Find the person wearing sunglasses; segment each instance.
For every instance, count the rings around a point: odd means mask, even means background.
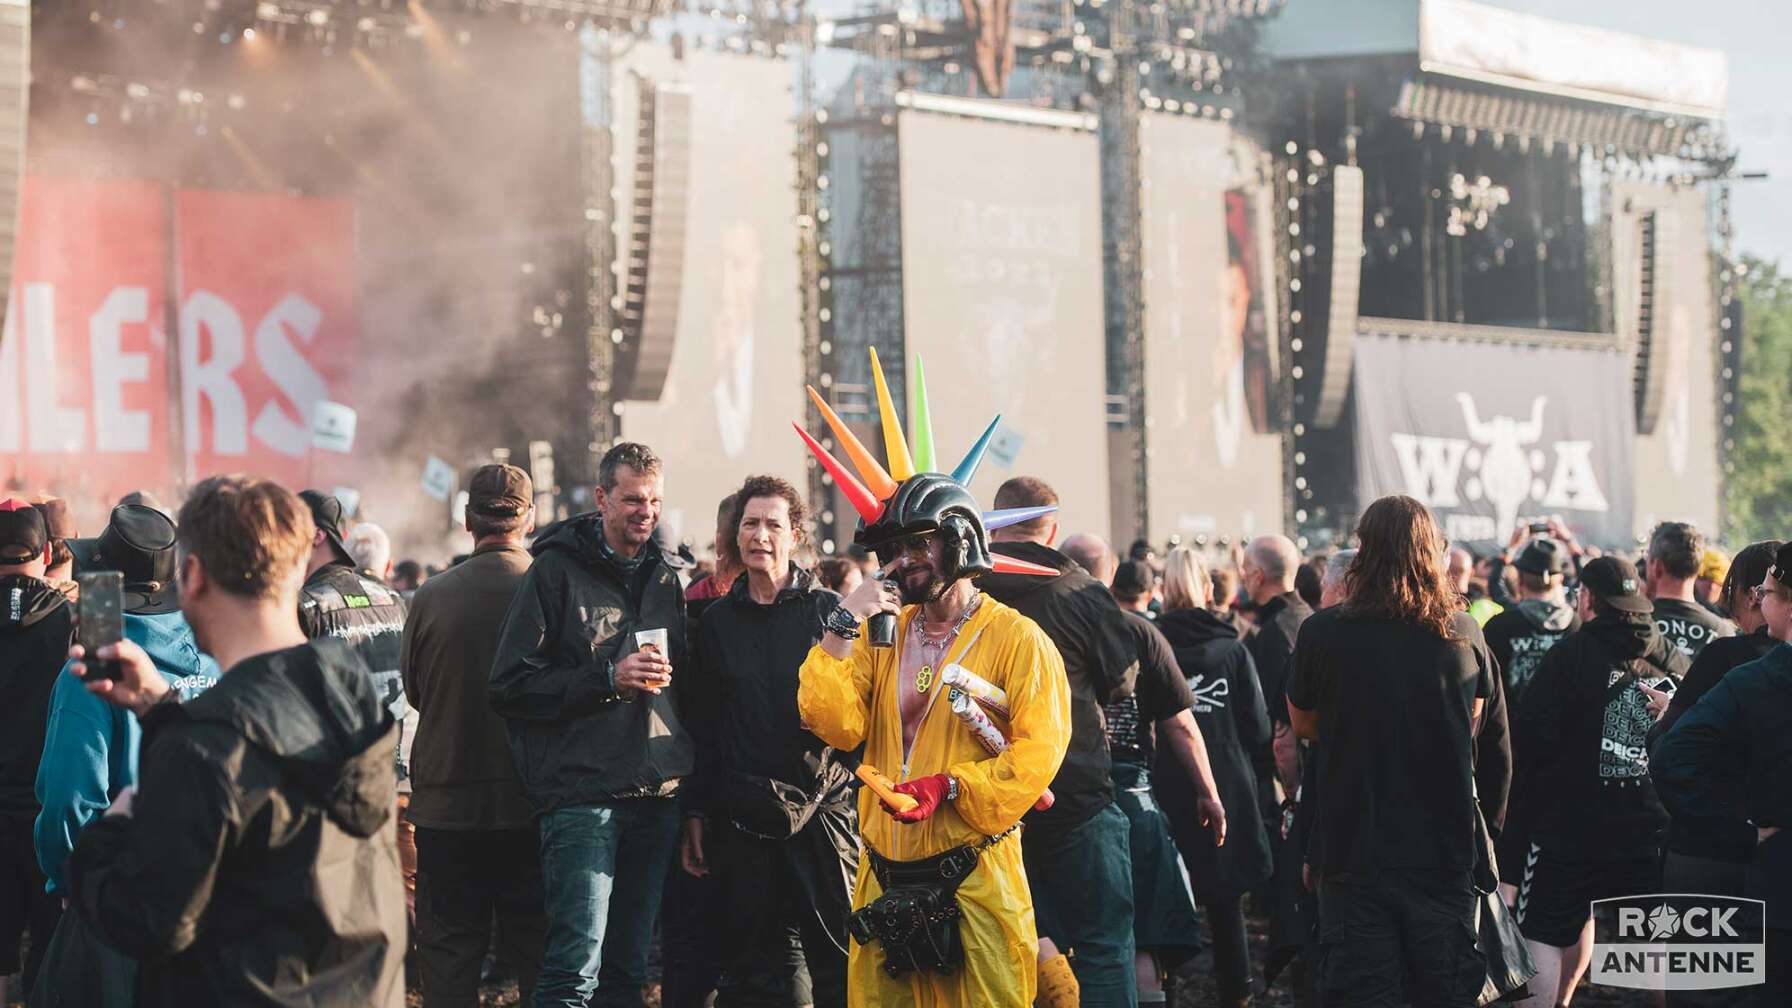
[[[1741,895],[1766,901],[1766,986],[1757,989],[1758,1004],[1792,1004],[1792,829],[1792,787],[1785,769],[1792,764],[1792,648],[1784,643],[1792,637],[1792,544],[1781,545],[1755,592],[1762,624],[1775,646],[1759,658],[1728,671],[1655,744],[1650,768],[1663,804],[1676,820],[1718,823],[1746,822],[1753,834],[1745,869]]]

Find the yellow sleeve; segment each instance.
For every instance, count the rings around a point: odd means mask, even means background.
[[[844,660],[833,657],[818,644],[813,646],[800,669],[797,699],[801,721],[814,735],[836,749],[850,752],[864,742],[868,731],[873,659],[863,638],[855,642],[851,656]]]
[[[1010,665],[1005,683],[1012,715],[1009,724],[1010,747],[995,758],[958,763],[949,770],[960,786],[954,808],[970,827],[990,837],[1001,833],[1016,823],[1034,804],[1056,774],[1065,755],[1070,736],[1069,687],[1062,660],[1055,646],[1036,625],[1024,620],[1014,630],[1018,637],[1008,653]]]

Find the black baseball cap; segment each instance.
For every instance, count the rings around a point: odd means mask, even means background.
[[[1113,578],[1112,589],[1114,596],[1125,599],[1134,599],[1151,592],[1155,584],[1155,574],[1150,564],[1142,560],[1128,560],[1118,564]]]
[[[322,491],[307,488],[298,495],[310,509],[316,527],[323,532],[331,544],[338,561],[351,567],[355,566],[353,558],[346,548],[343,538],[344,509],[339,499]]]
[[[1622,612],[1644,615],[1654,610],[1650,600],[1642,594],[1641,581],[1633,565],[1620,557],[1604,556],[1589,561],[1581,568],[1581,583],[1597,599]]]
[[[1787,542],[1779,547],[1775,554],[1772,566],[1768,569],[1768,575],[1786,587],[1792,588],[1792,542]]]
[[[70,544],[79,571],[118,571],[124,575],[124,610],[132,614],[151,615],[174,612],[179,609],[176,581],[175,524],[157,508],[141,504],[122,504],[113,509],[107,526],[97,538],[71,540]]]
[[[8,497],[0,501],[0,564],[24,564],[41,557],[50,540],[43,513],[29,502],[15,497]]]
[[[1546,575],[1559,574],[1565,569],[1566,561],[1561,545],[1553,539],[1541,537],[1530,539],[1512,564],[1515,568],[1528,573]]]

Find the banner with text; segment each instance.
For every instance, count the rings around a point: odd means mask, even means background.
[[[1361,507],[1386,494],[1410,494],[1431,508],[1452,541],[1505,541],[1521,517],[1560,514],[1580,539],[1608,546],[1627,544],[1631,535],[1634,435],[1629,358],[1618,352],[1359,333],[1355,357],[1356,451]]]

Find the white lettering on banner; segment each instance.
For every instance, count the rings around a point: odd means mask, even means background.
[[[262,320],[254,332],[257,359],[270,380],[296,407],[301,419],[296,421],[272,401],[265,404],[256,419],[253,430],[256,438],[282,454],[296,457],[304,455],[312,444],[312,431],[307,419],[312,417],[316,404],[329,396],[328,384],[296,349],[286,335],[288,325],[306,343],[312,342],[323,313],[313,304],[300,296],[288,294]]]
[[[1438,507],[1458,507],[1461,503],[1457,489],[1463,459],[1468,447],[1466,440],[1393,433],[1390,437],[1398,459],[1407,493],[1429,506]]]
[[[95,448],[103,452],[144,452],[150,445],[151,414],[144,410],[125,410],[123,390],[126,383],[143,383],[149,379],[149,355],[143,352],[125,353],[122,347],[122,327],[127,324],[145,324],[148,320],[148,290],[140,286],[122,286],[113,289],[89,321],[89,337]]]
[[[1472,396],[1457,393],[1469,439],[1398,433],[1389,434],[1406,492],[1431,508],[1457,508],[1468,502],[1486,501],[1494,507],[1495,515],[1444,515],[1447,533],[1454,539],[1489,539],[1512,527],[1525,501],[1536,500],[1549,509],[1604,512],[1610,505],[1600,486],[1592,459],[1592,441],[1560,441],[1549,444],[1555,463],[1547,485],[1540,477],[1548,462],[1544,451],[1528,448],[1541,440],[1546,397],[1536,397],[1527,421],[1501,415],[1480,419]]]
[[[78,407],[63,407],[57,402],[60,385],[56,356],[56,337],[54,313],[54,286],[48,283],[28,283],[23,285],[22,309],[24,316],[26,388],[28,446],[31,453],[74,453],[82,450],[85,439],[85,411]]]
[[[231,374],[244,361],[243,326],[235,310],[221,296],[199,289],[188,298],[180,313],[180,355],[185,444],[189,453],[200,451],[199,401],[202,396],[210,403],[212,415],[212,452],[221,455],[241,455],[247,452],[246,405],[241,391]],[[202,330],[210,336],[210,357],[200,361],[200,335]]]

